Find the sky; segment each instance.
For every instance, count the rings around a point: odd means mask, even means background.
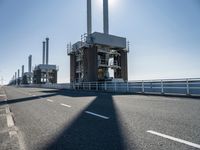
[[[184,78],[200,78],[200,4],[200,0],[109,0],[109,16],[110,34],[125,37],[130,41],[130,51],[128,55],[128,76],[129,80],[165,79]],[[81,39],[81,34],[86,33],[86,0],[0,0],[0,78],[3,77],[4,83],[8,83],[16,71],[25,65],[25,71],[28,71],[28,55],[33,54],[33,67],[42,63],[42,42],[46,37],[50,37],[49,60],[49,64],[55,64],[59,66],[58,79],[59,83],[69,82],[70,73],[69,58],[67,54],[67,43],[71,42],[74,43]],[[102,0],[92,0],[93,22],[93,31],[103,32]]]

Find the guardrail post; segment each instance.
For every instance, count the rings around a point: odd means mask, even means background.
[[[164,94],[164,91],[163,80],[161,80],[161,94]]]
[[[116,92],[117,89],[116,82],[114,82],[114,91]]]
[[[187,91],[187,95],[190,95],[189,83],[188,79],[186,79],[186,83]]]
[[[83,81],[83,90],[85,90],[85,83]]]
[[[145,91],[144,85],[144,81],[142,81],[142,93],[146,92]]]
[[[98,91],[98,82],[96,82],[96,91]]]
[[[91,90],[91,83],[89,81],[89,90]]]
[[[105,81],[104,83],[104,89],[106,92],[107,89],[107,85]]]
[[[129,92],[129,84],[127,80],[127,92]]]

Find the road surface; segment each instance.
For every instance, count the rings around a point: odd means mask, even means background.
[[[108,93],[101,93],[77,91],[34,88],[4,87],[5,93],[7,97],[7,104],[4,102],[0,102],[1,107],[8,104],[14,120],[14,125],[17,129],[18,140],[21,149],[33,150],[48,149],[57,150],[55,149],[86,150],[121,150],[125,149],[142,150],[183,150],[200,149],[200,100],[198,99],[175,97],[149,96],[137,95],[115,95]]]

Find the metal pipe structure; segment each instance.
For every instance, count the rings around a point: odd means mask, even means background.
[[[18,80],[20,76],[20,69],[18,69]]]
[[[17,83],[17,72],[15,72],[15,83]]]
[[[92,32],[92,11],[91,0],[87,0],[87,33],[89,36]]]
[[[44,66],[45,62],[45,41],[43,41],[43,52],[42,63]]]
[[[24,65],[22,65],[22,78],[24,74]]]
[[[48,65],[49,61],[48,63],[49,59],[49,38],[46,38],[46,65]]]
[[[31,73],[32,69],[31,70],[32,64],[32,55],[29,55],[28,62],[28,72]]]
[[[103,29],[105,34],[109,34],[109,17],[108,12],[109,14],[108,9],[108,0],[103,0]]]

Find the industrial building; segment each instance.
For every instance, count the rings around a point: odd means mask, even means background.
[[[46,43],[44,40],[43,45],[42,62],[43,63],[38,65],[34,68],[33,73],[33,83],[36,84],[54,83],[57,83],[57,77],[58,67],[55,65],[50,65],[49,62],[49,38],[46,38]],[[46,62],[45,61],[46,58]],[[46,57],[45,56],[46,54]]]
[[[91,0],[87,0],[87,34],[81,35],[81,40],[72,45],[70,42],[67,47],[67,51],[70,58],[70,82],[73,83],[87,82],[110,81],[114,80],[127,81],[128,79],[127,54],[129,51],[129,45],[126,38],[113,35],[109,34],[109,25],[108,0],[103,0],[103,27],[104,33],[96,32],[92,32],[92,7]]]
[[[29,55],[28,60],[28,72],[25,72],[24,74],[24,64],[22,67],[22,84],[31,84],[32,82],[33,75],[32,70],[32,55]]]

